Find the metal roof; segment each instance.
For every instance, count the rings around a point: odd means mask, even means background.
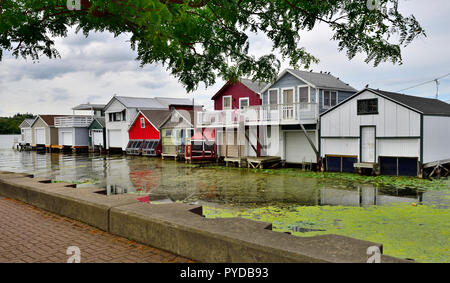
[[[158,129],[162,128],[161,127],[167,120],[170,116],[171,112],[170,110],[141,110],[140,112],[149,120],[152,125]],[[139,115],[138,113],[137,118]],[[132,125],[134,124],[133,122]]]
[[[241,78],[238,80],[248,88],[254,92],[260,94],[263,89],[267,86],[267,83],[262,82],[258,81],[253,81],[249,79],[243,78]]]
[[[161,126],[164,128],[170,128],[183,127],[183,124],[179,122],[181,120],[173,121],[172,118],[177,116],[181,118],[186,122],[184,125],[188,125],[188,124],[192,127],[194,123],[194,111],[189,111],[183,110],[185,111],[179,111],[175,110],[171,112],[171,114],[170,119],[166,119],[168,120]]]
[[[36,118],[32,119],[25,119],[19,126],[19,128],[24,128],[31,127],[34,122]]]
[[[95,119],[104,129],[106,125],[105,121],[105,118],[103,117],[94,117],[94,121]]]
[[[73,110],[103,110],[103,108],[107,105],[105,104],[95,104],[88,103],[84,104],[81,104],[76,106],[71,109]]]
[[[156,98],[134,97],[118,96],[114,96],[118,101],[122,103],[125,107],[129,108],[148,109],[155,109],[153,110],[162,109],[168,109],[170,105],[183,105],[190,106],[193,104],[191,99],[184,98],[154,97]]]
[[[327,88],[340,90],[357,91],[356,89],[352,87],[348,84],[344,82],[330,74],[326,73],[319,73],[315,72],[303,71],[291,69],[287,69],[290,73],[294,75],[319,88]]]

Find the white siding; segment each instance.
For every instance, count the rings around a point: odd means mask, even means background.
[[[270,133],[270,137],[267,133],[267,138],[265,139],[267,151],[266,149],[266,156],[277,156],[282,157],[283,151],[281,139],[281,129],[278,125],[274,125],[273,127],[272,125],[270,130],[268,130]]]
[[[284,159],[289,163],[296,163],[309,162],[316,163],[317,161],[316,155],[303,131],[284,131],[285,141],[285,154]],[[308,136],[314,143],[316,146],[316,131],[308,131]]]
[[[376,161],[381,156],[420,157],[420,114],[405,107],[375,94],[369,91],[365,91],[356,97],[327,113],[321,117],[321,156],[330,155],[359,155],[360,147],[360,130],[361,126],[376,126],[376,131],[377,142],[376,149]],[[357,115],[357,100],[378,98],[378,114],[374,115]],[[408,137],[404,139],[398,139],[402,137]]]
[[[423,131],[424,139],[424,150],[423,154],[424,160],[423,162],[426,163],[450,158],[450,117],[430,116],[424,116],[424,133]]]
[[[377,156],[377,161],[379,156],[392,157],[420,157],[420,138],[417,139],[381,139],[377,140],[376,150]]]
[[[384,98],[367,91],[322,116],[322,125],[321,134],[326,137],[333,136],[343,137],[348,136],[359,136],[360,126],[369,125],[374,125],[377,129],[377,137],[389,137],[420,136],[420,114]],[[362,99],[369,99],[372,98],[378,98],[378,106],[379,114],[375,115],[357,115],[357,100]]]
[[[326,155],[338,155],[359,156],[359,139],[341,138],[336,138],[334,139],[322,139],[321,150],[323,158]]]
[[[115,99],[114,99],[105,111],[106,129],[111,130],[120,130],[121,139],[120,137],[120,142],[119,140],[122,150],[125,150],[129,140],[129,135],[128,131],[129,127],[136,116],[138,112],[136,108],[127,108],[121,103]],[[110,122],[108,113],[119,112],[124,111],[122,110],[126,109],[126,121],[122,121]],[[106,140],[106,147],[108,150],[110,146],[109,143],[109,137]],[[117,142],[114,146],[118,146]]]

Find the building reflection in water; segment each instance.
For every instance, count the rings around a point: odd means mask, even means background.
[[[387,195],[380,193],[379,189],[373,186],[358,186],[357,190],[349,190],[325,188],[320,188],[320,205],[331,205],[354,206],[384,205],[390,203],[417,203],[421,202],[422,198],[422,193],[419,193],[415,196],[399,196]]]

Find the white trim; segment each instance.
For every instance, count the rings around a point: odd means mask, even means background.
[[[267,99],[268,97],[267,104],[267,105],[271,105],[270,102],[270,91],[275,90],[276,90],[277,94],[276,93],[277,101],[277,105],[278,105],[280,101],[278,100],[280,100],[279,93],[279,91],[280,93],[279,88],[271,88],[273,89],[268,89],[267,94]]]
[[[232,110],[233,108],[233,99],[232,95],[223,95],[222,98],[222,110]],[[229,109],[225,109],[225,105],[224,101],[226,97],[227,98],[229,97],[230,99],[230,107]]]
[[[284,88],[281,88],[281,99],[282,103],[280,104],[285,104],[284,99],[284,91],[287,90],[292,90],[292,96],[293,94],[292,100],[293,98],[293,104],[296,103],[295,100],[295,87],[288,87]]]
[[[45,122],[44,118],[43,120],[39,114],[38,117],[35,119],[30,127],[34,127],[33,126],[37,121],[39,119],[43,121],[46,126],[47,124],[47,127],[51,127]]]
[[[247,108],[250,106],[249,97],[243,97],[239,98],[239,111],[241,108],[241,101],[246,100],[247,102]]]
[[[301,103],[300,100],[300,88],[308,88],[308,99],[307,103],[311,103],[311,86],[307,85],[298,85],[297,87],[298,95],[298,99],[297,103]]]
[[[151,125],[151,126],[159,132],[161,131],[156,127],[154,125],[141,111],[142,110],[139,110],[134,118],[132,122],[129,126],[127,131],[129,132],[133,126],[136,122],[137,118],[142,114],[142,115]]]

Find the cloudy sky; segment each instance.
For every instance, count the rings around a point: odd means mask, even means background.
[[[188,97],[195,98],[196,103],[201,103],[208,108],[213,107],[210,98],[225,83],[219,79],[215,85],[207,89],[201,87],[193,93],[187,94],[179,82],[160,65],[147,65],[143,69],[135,59],[136,55],[131,49],[126,34],[115,39],[110,33],[91,33],[88,38],[73,32],[66,38],[56,40],[56,47],[61,53],[61,59],[48,60],[43,58],[38,64],[29,60],[15,59],[7,54],[0,63],[0,116],[9,116],[17,112],[66,114],[71,113],[70,108],[81,103],[107,103],[113,95],[149,97],[154,96]],[[446,0],[425,1],[421,0],[401,0],[401,10],[408,14],[414,14],[425,29],[428,37],[419,39],[403,50],[404,65],[385,63],[375,68],[364,63],[363,57],[358,57],[349,62],[344,53],[338,53],[337,43],[330,41],[331,33],[327,26],[320,26],[311,32],[302,33],[302,44],[322,62],[311,67],[315,71],[328,71],[359,90],[367,84],[374,88],[397,91],[438,77],[450,73],[450,54],[449,50],[450,40],[450,18],[447,13],[450,9],[450,1]],[[251,52],[256,56],[271,52],[271,43],[262,35],[250,35]],[[429,97],[434,97],[436,90],[434,82],[405,92],[407,94]],[[440,99],[450,100],[450,76],[440,81]],[[281,68],[290,67],[285,61]]]

